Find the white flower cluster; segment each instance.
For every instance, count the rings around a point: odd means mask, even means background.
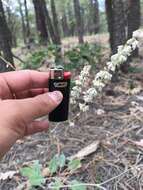
[[[106,67],[101,71],[97,73],[93,81],[92,82],[92,87],[90,88],[85,92],[84,93],[82,92],[83,88],[85,82],[89,76],[89,71],[90,73],[91,66],[87,65],[83,68],[79,77],[79,80],[76,80],[76,85],[77,86],[73,87],[72,93],[72,97],[74,98],[74,100],[78,98],[83,94],[84,104],[79,104],[80,110],[84,112],[88,111],[89,107],[87,104],[87,103],[92,102],[99,92],[103,91],[102,90],[109,81],[111,81],[112,77],[112,75],[116,70],[116,68],[120,67],[121,65],[122,64],[127,61],[129,55],[130,56],[133,50],[134,51],[138,46],[138,42],[134,36],[132,39],[128,40],[126,44],[123,46],[119,46],[118,49],[117,53],[115,55],[111,56],[111,61],[109,62],[107,62]],[[72,103],[76,103],[76,100],[75,102]],[[111,73],[112,71],[112,74]]]
[[[138,43],[140,43],[136,40],[137,39],[133,37],[132,39],[128,40],[126,44],[124,46],[120,46],[118,47],[118,51],[115,55],[111,56],[111,61],[109,62],[107,62],[107,67],[108,71],[110,71],[114,72],[116,69],[116,68],[120,67],[120,65],[127,61],[129,55],[130,56],[132,52],[133,51],[138,47]]]
[[[108,71],[104,70],[103,70],[99,72],[98,72],[95,77],[94,84],[96,80],[97,82],[101,81],[99,82],[103,81],[102,82],[110,81],[112,77],[112,76]]]
[[[88,102],[92,102],[93,98],[97,95],[97,92],[95,88],[93,87],[91,88],[89,88],[85,94],[84,97],[84,101],[88,103]]]
[[[89,106],[88,105],[79,103],[79,107],[82,112],[85,112],[89,110]]]
[[[137,39],[133,37],[133,38],[128,40],[127,43],[127,45],[131,46],[134,51],[138,46],[139,43]]]
[[[88,77],[89,77],[89,74],[91,69],[91,65],[85,65],[79,76],[78,80],[75,81],[75,83],[77,86],[81,86],[86,82]]]
[[[78,80],[75,81],[76,86],[73,87],[71,93],[71,103],[74,104],[76,103],[76,99],[77,99],[79,98],[81,94],[86,81],[88,80],[91,67],[90,65],[85,65],[79,76]]]

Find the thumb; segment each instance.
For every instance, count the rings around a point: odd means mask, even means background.
[[[44,93],[46,94],[39,95],[33,98],[29,98],[21,100],[15,100],[19,102],[17,102],[17,106],[19,106],[19,108],[24,120],[28,121],[32,121],[32,120],[42,116],[46,115],[56,108],[61,102],[63,97],[62,93],[58,91],[53,91],[55,92]]]

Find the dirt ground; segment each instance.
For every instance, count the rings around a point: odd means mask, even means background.
[[[49,131],[34,135],[18,141],[8,154],[5,157],[1,162],[0,167],[0,172],[4,172],[12,170],[19,170],[24,164],[29,164],[34,160],[39,159],[44,169],[51,157],[59,151],[63,152],[66,156],[70,156],[74,154],[91,143],[99,141],[98,149],[92,154],[86,157],[82,162],[82,167],[74,174],[74,178],[86,183],[94,184],[99,183],[107,190],[143,190],[143,146],[137,146],[135,142],[143,139],[143,71],[143,61],[141,57],[133,60],[132,65],[138,68],[138,72],[126,74],[119,74],[119,82],[109,84],[105,89],[102,95],[97,98],[95,103],[92,104],[89,112],[85,115],[81,115],[77,120],[75,126],[70,126],[66,123],[56,124],[51,124]],[[25,187],[21,188],[20,185],[25,183],[25,180],[18,174],[11,179],[3,180],[0,181],[0,190],[11,190],[26,189]],[[89,190],[95,190],[101,188],[88,187]],[[42,189],[49,189],[46,186]],[[68,176],[72,178],[73,176]]]

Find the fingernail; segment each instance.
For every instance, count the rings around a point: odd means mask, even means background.
[[[62,93],[59,91],[53,91],[55,92],[50,92],[48,93],[49,95],[55,102],[60,103],[62,101],[63,97]]]

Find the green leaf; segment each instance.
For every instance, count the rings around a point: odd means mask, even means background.
[[[86,186],[87,185],[85,185],[80,182],[76,180],[74,180],[69,184],[73,187],[69,188],[72,190],[86,190],[87,189]]]
[[[32,187],[33,186],[41,186],[45,181],[44,177],[42,176],[41,169],[41,164],[40,166],[39,161],[35,161],[33,165],[30,167],[25,167],[20,170],[20,172],[22,175],[23,176],[27,177]]]
[[[64,154],[58,155],[57,154],[50,160],[49,167],[50,173],[53,174],[57,172],[59,167],[61,168],[65,166],[66,158]]]
[[[68,164],[68,169],[71,171],[75,170],[81,167],[81,163],[79,159],[73,159],[75,160],[70,160],[70,162]]]
[[[52,189],[56,190],[60,190],[60,189],[63,185],[63,184],[59,178],[55,178],[55,182],[52,183]]]
[[[56,155],[50,160],[49,167],[50,173],[53,174],[57,172],[58,170],[59,165],[58,162],[58,155]]]
[[[58,158],[58,164],[60,168],[64,167],[65,166],[66,158],[64,154],[61,154]]]

